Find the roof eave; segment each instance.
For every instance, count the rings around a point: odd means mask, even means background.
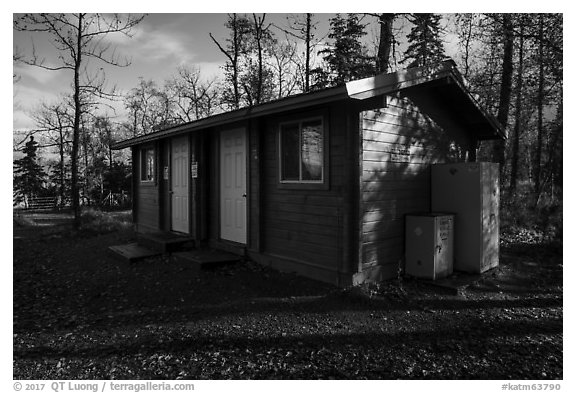
[[[359,100],[362,100],[385,94],[391,94],[401,90],[405,90],[414,87],[420,86],[429,82],[441,80],[443,79],[457,85],[460,90],[465,94],[467,99],[484,118],[488,126],[492,128],[494,132],[494,138],[487,138],[490,139],[507,138],[506,132],[499,122],[480,105],[475,97],[470,93],[465,80],[456,68],[456,64],[451,60],[447,60],[430,66],[415,67],[389,74],[382,74],[356,81],[348,82],[346,86],[349,97]]]
[[[485,120],[487,125],[494,130],[494,137],[507,139],[506,132],[494,117],[482,108],[467,88],[464,79],[457,69],[455,64],[451,59],[433,65],[417,67],[349,82],[344,86],[340,86],[319,91],[292,96],[255,106],[219,114],[206,118],[122,141],[112,145],[112,149],[117,150],[152,141],[166,137],[209,128],[271,114],[307,107],[312,103],[319,104],[350,98],[357,100],[362,100],[403,90],[418,86],[429,82],[444,79],[455,83]]]
[[[180,134],[222,125],[280,112],[303,108],[308,106],[312,103],[316,104],[320,104],[348,98],[345,86],[339,86],[332,88],[303,94],[265,103],[255,106],[240,109],[215,115],[202,119],[176,126],[148,134],[135,137],[111,145],[113,150],[118,150],[170,136],[176,136]]]

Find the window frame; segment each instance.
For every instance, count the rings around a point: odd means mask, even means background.
[[[156,150],[154,145],[145,145],[140,148],[140,153],[139,162],[140,170],[139,179],[140,183],[147,185],[151,185],[156,184],[157,176],[156,170],[157,164]],[[153,162],[152,175],[151,179],[144,178],[144,175],[148,172],[146,169],[147,159],[146,161],[147,152],[152,151]]]
[[[329,180],[329,128],[326,113],[311,113],[303,115],[295,115],[288,118],[282,119],[278,122],[277,129],[277,146],[278,150],[277,154],[278,166],[278,188],[285,189],[329,189]],[[302,180],[302,161],[302,124],[308,122],[318,120],[321,122],[323,139],[322,144],[322,180]],[[283,180],[282,175],[283,152],[282,139],[282,127],[288,125],[293,125],[298,123],[299,143],[298,157],[299,173],[299,180]]]

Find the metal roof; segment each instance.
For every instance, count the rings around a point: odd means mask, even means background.
[[[345,85],[287,97],[277,100],[212,116],[121,141],[111,147],[116,150],[172,136],[258,117],[340,100],[350,99],[361,100],[392,93],[399,92],[408,96],[417,92],[424,92],[434,95],[437,102],[478,135],[479,139],[488,139],[507,138],[504,130],[495,118],[482,108],[466,87],[466,83],[451,59],[431,66],[417,67],[349,82]]]

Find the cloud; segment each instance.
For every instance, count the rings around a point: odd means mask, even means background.
[[[169,29],[163,29],[140,27],[129,43],[130,51],[133,57],[133,63],[138,61],[147,62],[164,62],[164,66],[171,65],[176,66],[191,63],[197,55],[193,50],[193,38],[179,30],[170,31]]]
[[[224,72],[222,68],[223,64],[222,62],[198,62],[194,64],[199,67],[201,71],[201,76],[206,80],[210,80],[216,78],[222,79],[224,75]]]
[[[63,72],[48,70],[33,66],[21,64],[16,64],[14,67],[14,72],[20,79],[23,83],[30,84],[37,84],[46,85],[50,83],[59,77]]]
[[[55,90],[47,90],[45,86],[28,85],[18,82],[13,85],[13,129],[29,129],[35,126],[34,122],[29,115],[43,102],[49,102],[57,100],[59,97],[59,91]]]

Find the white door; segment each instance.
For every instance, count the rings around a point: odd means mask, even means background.
[[[246,199],[246,133],[244,129],[236,129],[221,132],[220,151],[220,192],[221,206],[220,210],[221,220],[221,238],[239,243],[246,244]]]
[[[172,220],[171,229],[178,232],[189,233],[189,161],[188,138],[186,137],[172,139],[171,158],[171,202]]]

